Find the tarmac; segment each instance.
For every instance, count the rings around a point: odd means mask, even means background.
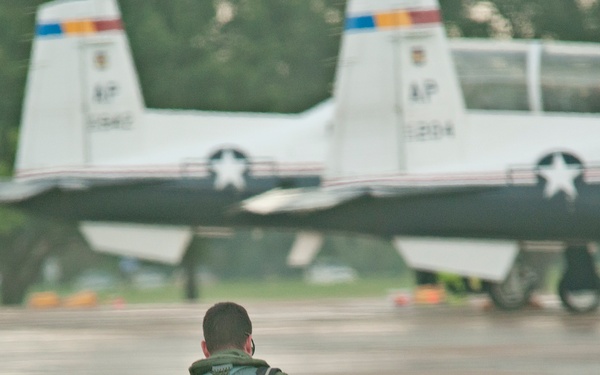
[[[600,374],[600,313],[585,315],[572,315],[562,309],[554,298],[545,299],[543,308],[510,313],[484,309],[482,300],[473,300],[462,306],[438,305],[434,306],[398,305],[383,297],[366,299],[307,300],[284,302],[237,301],[246,306],[254,323],[255,357],[261,358],[291,374],[478,374]],[[186,374],[190,364],[201,357],[202,316],[211,303],[164,305],[113,305],[90,308],[64,308],[41,310],[21,308],[0,308],[0,375],[54,375],[75,374],[98,375],[157,375]]]

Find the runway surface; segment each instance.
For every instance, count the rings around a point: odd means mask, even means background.
[[[440,306],[414,306],[396,307],[389,300],[383,299],[322,300],[291,302],[263,302],[239,301],[247,307],[254,324],[254,338],[257,346],[256,357],[261,358],[291,374],[526,374],[600,374],[600,314],[572,316],[552,302],[545,309],[511,313],[483,311],[477,302],[463,307]],[[118,309],[110,306],[79,310],[56,310],[0,309],[0,375],[60,374],[113,375],[157,375],[186,374],[189,364],[201,357],[200,342],[202,338],[201,322],[204,312],[213,303],[129,306]]]

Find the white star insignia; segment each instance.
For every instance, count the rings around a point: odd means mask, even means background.
[[[218,190],[223,190],[229,185],[233,185],[239,192],[245,188],[245,182],[243,174],[246,170],[246,162],[242,159],[236,159],[232,150],[224,150],[221,155],[220,159],[212,160],[212,168],[216,175],[214,188]]]
[[[576,177],[578,177],[582,172],[581,167],[576,165],[568,165],[565,161],[561,153],[554,153],[551,165],[540,167],[540,175],[546,180],[546,184],[544,192],[544,196],[549,199],[562,190],[572,202],[577,196],[577,191],[574,182]]]

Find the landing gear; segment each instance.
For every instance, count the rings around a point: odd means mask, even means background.
[[[502,310],[517,310],[523,308],[529,301],[537,279],[535,272],[519,257],[515,263],[504,281],[500,283],[487,283],[487,292],[496,307]]]
[[[558,292],[560,298],[563,306],[570,311],[574,313],[586,313],[596,311],[600,305],[600,279],[596,271],[594,260],[586,245],[569,245],[565,251],[566,269],[559,283]]]

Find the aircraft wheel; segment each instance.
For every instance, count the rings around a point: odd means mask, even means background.
[[[581,288],[577,288],[565,278],[563,277],[559,283],[558,292],[562,305],[571,312],[576,313],[589,313],[597,310],[600,305],[600,288],[596,287]]]
[[[508,311],[521,309],[529,302],[535,283],[535,273],[518,259],[504,281],[500,283],[488,283],[488,294],[495,305],[499,309]]]
[[[586,313],[596,311],[600,304],[600,280],[595,267],[595,262],[586,245],[578,244],[574,244],[567,247],[564,253],[566,262],[566,268],[558,286],[558,293],[563,306],[572,313]]]

